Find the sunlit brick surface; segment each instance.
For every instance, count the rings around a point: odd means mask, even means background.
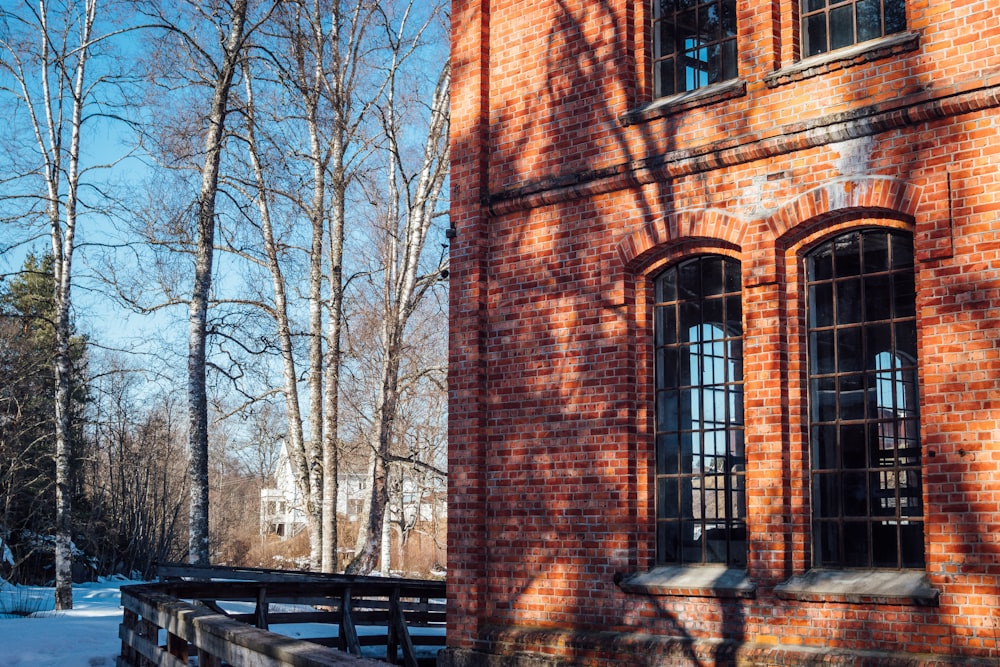
[[[797,0],[738,1],[739,78],[701,96],[652,109],[647,6],[624,1],[454,1],[453,6],[452,175],[449,574],[449,664],[529,664],[531,655],[573,664],[805,664],[843,650],[842,664],[953,664],[957,658],[1000,661],[1000,9],[993,0],[908,0],[906,32],[804,61],[798,59]],[[779,596],[776,587],[810,570],[812,557],[804,254],[835,234],[861,227],[879,227],[912,233],[915,257],[926,582],[938,592],[937,604],[872,596]],[[625,592],[617,581],[654,568],[655,552],[652,281],[662,268],[703,252],[737,258],[742,265],[748,567],[753,597]]]

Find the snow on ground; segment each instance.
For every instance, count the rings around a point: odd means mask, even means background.
[[[121,645],[118,635],[118,627],[122,617],[119,587],[124,584],[137,583],[118,578],[109,578],[93,583],[75,585],[73,593],[74,609],[67,611],[54,612],[54,589],[48,588],[14,586],[0,580],[0,667],[113,667]],[[10,614],[11,610],[23,613],[32,611],[36,612],[28,617]]]
[[[122,617],[120,602],[120,586],[138,583],[121,578],[105,578],[97,582],[75,585],[73,592],[74,609],[67,611],[54,611],[54,588],[14,586],[0,579],[0,667],[113,667],[121,649],[118,630]],[[336,635],[336,626],[313,624],[291,624],[282,626],[276,631],[291,637],[302,637]],[[412,628],[414,634],[444,635],[442,627]],[[386,629],[358,626],[359,634],[384,634]],[[225,605],[239,611],[252,611],[253,605],[234,603]],[[418,646],[418,653],[432,656],[436,649]],[[378,647],[366,647],[373,657],[377,657]],[[384,657],[384,644],[380,649]]]

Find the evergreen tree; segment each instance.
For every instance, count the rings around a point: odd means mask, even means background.
[[[13,572],[6,574],[21,582],[41,583],[50,578],[53,554],[51,538],[55,525],[54,489],[55,475],[55,390],[54,354],[55,346],[52,256],[48,255],[40,259],[30,255],[18,275],[6,283],[0,283],[0,537],[11,549],[15,557]],[[71,338],[71,379],[70,439],[76,444],[83,441],[83,411],[86,400],[84,339],[74,334]]]

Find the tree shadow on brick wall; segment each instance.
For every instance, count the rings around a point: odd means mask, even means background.
[[[636,386],[637,368],[634,331],[628,307],[637,287],[622,269],[616,246],[624,230],[675,210],[670,179],[641,186],[632,176],[655,156],[669,155],[677,123],[668,119],[636,127],[626,132],[618,118],[641,98],[632,53],[635,23],[605,0],[582,7],[556,1],[551,24],[526,26],[524,39],[509,39],[506,53],[491,54],[491,64],[514,69],[531,44],[544,43],[540,78],[496,93],[490,101],[488,175],[483,203],[492,213],[481,241],[493,258],[508,257],[506,264],[482,265],[484,294],[484,387],[490,387],[481,435],[488,448],[484,496],[486,590],[481,636],[509,650],[528,649],[553,639],[573,661],[599,660],[590,639],[605,631],[647,631],[678,638],[677,650],[693,664],[734,662],[731,651],[746,639],[746,602],[707,598],[707,620],[683,621],[668,599],[622,595],[613,577],[650,566],[652,531],[637,518],[648,514],[634,482],[640,476],[638,440],[635,407],[645,398]],[[862,640],[878,646],[904,645],[907,629],[940,623],[936,610],[905,611],[895,627],[904,629],[888,639],[883,611],[873,607],[826,639],[845,644]],[[968,534],[955,537],[956,551],[972,549],[980,556],[966,571],[983,571],[984,588],[996,595],[997,543],[989,524],[970,521]],[[710,656],[697,653],[695,640],[719,634],[730,641]],[[903,162],[892,174],[905,182],[926,147],[907,146],[912,159]],[[929,465],[926,483],[931,490],[946,485],[944,465]],[[974,516],[978,492],[960,491],[963,515]],[[631,198],[630,210],[610,209],[612,193]],[[516,633],[510,627],[529,623],[552,633]],[[780,603],[774,612],[792,614],[794,605]],[[882,215],[886,212],[855,210],[851,216]],[[950,500],[934,497],[931,504],[943,509]],[[787,545],[786,569],[792,572],[791,545]],[[864,165],[864,169],[886,172],[884,155],[882,166]],[[606,220],[621,221],[609,235]],[[782,501],[790,515],[789,487]],[[701,177],[706,202],[710,181]],[[758,604],[753,618],[768,616]]]
[[[636,351],[629,341],[634,339],[629,304],[635,288],[618,255],[617,245],[626,231],[672,211],[672,184],[666,181],[643,188],[634,175],[649,158],[672,151],[675,120],[661,120],[654,135],[651,124],[626,129],[620,117],[649,93],[638,89],[633,47],[636,25],[632,12],[608,1],[578,4],[556,0],[550,22],[529,39],[544,42],[540,78],[491,98],[489,195],[485,203],[491,211],[489,247],[491,258],[508,257],[489,274],[487,340],[490,461],[487,471],[488,626],[491,640],[513,650],[531,648],[551,636],[503,630],[517,624],[568,630],[558,636],[567,658],[580,661],[602,659],[601,631],[649,632],[672,638],[670,647],[696,666],[721,659],[746,637],[742,602],[705,599],[706,617],[693,632],[662,597],[624,595],[615,582],[616,576],[650,567],[653,535],[638,517],[649,514],[635,487],[640,457],[650,457],[637,443]],[[494,68],[517,68],[523,42],[512,38],[509,52],[490,56]],[[712,635],[729,639],[715,657],[696,653],[696,638]],[[601,193],[614,191],[631,198],[630,206],[602,209]]]

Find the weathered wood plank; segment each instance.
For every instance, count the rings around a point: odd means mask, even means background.
[[[131,629],[120,627],[119,636],[123,642],[127,642],[137,657],[159,667],[188,667],[187,661],[183,662],[168,653],[155,643]],[[134,657],[133,662],[125,663],[131,665],[136,664]]]
[[[212,664],[210,656],[241,667],[338,667],[350,665],[354,667],[374,667],[380,663],[350,656],[316,644],[294,639],[256,628],[164,596],[152,587],[134,586],[123,589],[123,602],[127,609],[143,609],[150,615],[139,623],[150,629],[160,623],[171,633],[195,646],[200,656],[206,657],[199,664]],[[123,642],[140,652],[141,660],[150,660],[151,664],[179,667],[183,664],[137,632],[125,627],[123,622],[121,631]]]
[[[341,611],[342,609],[341,619],[339,629],[339,636],[341,640],[341,649],[349,651],[352,655],[361,655],[361,649],[352,615],[351,586],[344,586],[342,594]]]

